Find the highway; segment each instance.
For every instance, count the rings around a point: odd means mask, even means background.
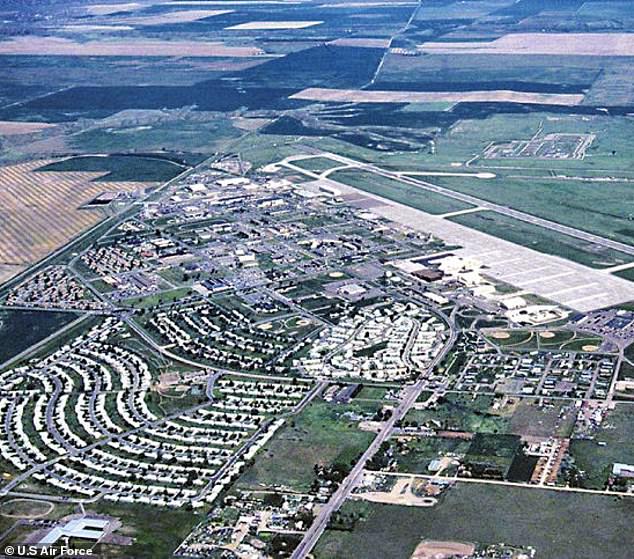
[[[326,528],[332,513],[339,509],[358,481],[367,463],[379,449],[382,443],[386,441],[390,435],[397,422],[402,419],[417,400],[426,385],[426,379],[429,373],[444,357],[453,345],[457,337],[457,333],[453,325],[453,316],[449,321],[451,332],[450,338],[443,349],[421,375],[416,382],[402,391],[404,395],[400,403],[394,410],[391,417],[386,421],[376,437],[329,500],[322,508],[291,557],[291,559],[304,559],[314,547]]]
[[[498,213],[528,223],[548,229],[591,243],[618,251],[629,255],[634,256],[634,246],[619,242],[575,228],[561,224],[501,205],[490,202],[474,196],[462,193],[421,180],[406,176],[399,173],[385,170],[375,165],[364,163],[329,152],[324,152],[307,147],[312,153],[322,155],[347,165],[351,168],[355,168],[407,184]],[[329,171],[321,174],[315,174],[292,164],[293,159],[301,159],[301,156],[295,157],[291,156],[278,163],[315,179],[327,178]]]

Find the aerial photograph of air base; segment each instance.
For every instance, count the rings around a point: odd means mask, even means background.
[[[631,559],[634,555],[634,1],[623,0],[0,0],[0,557],[90,557],[121,559]]]

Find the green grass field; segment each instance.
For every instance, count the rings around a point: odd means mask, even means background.
[[[570,452],[578,469],[585,471],[583,487],[598,489],[604,488],[614,463],[634,464],[634,406],[625,403],[617,405],[616,409],[610,412],[599,429],[595,434],[594,440],[571,440]],[[602,447],[597,443],[606,443]]]
[[[365,519],[357,522],[352,532],[327,530],[319,541],[315,550],[315,559],[339,559],[345,557],[360,559],[408,559],[419,542],[424,539],[481,543],[504,543],[536,547],[538,559],[626,559],[631,557],[631,547],[634,542],[629,526],[634,507],[634,499],[618,501],[608,496],[567,493],[531,488],[502,487],[475,483],[460,483],[434,508],[420,508],[351,501],[345,502],[342,512],[356,512]]]
[[[341,166],[341,163],[327,157],[313,157],[303,160],[294,161],[293,165],[315,173],[320,173]]]
[[[448,219],[460,224],[492,235],[543,253],[561,257],[595,268],[605,268],[625,263],[631,261],[631,257],[627,254],[588,243],[575,238],[494,212],[486,211],[456,216]]]
[[[166,559],[171,558],[173,552],[198,522],[203,519],[203,515],[184,510],[163,510],[150,506],[106,503],[87,506],[87,511],[94,510],[99,513],[106,514],[119,518],[124,525],[117,533],[133,537],[134,541],[131,546],[117,546],[104,544],[100,552],[109,557],[122,559],[132,557],[136,559]]]
[[[442,214],[471,208],[471,205],[394,180],[376,175],[372,173],[354,170],[342,170],[334,173],[328,177],[333,180],[408,206],[433,214]]]
[[[374,437],[373,433],[364,432],[359,430],[356,422],[342,415],[347,412],[363,413],[374,412],[378,406],[374,404],[365,404],[336,405],[318,401],[310,405],[297,417],[289,419],[287,424],[256,457],[254,465],[247,470],[237,483],[239,487],[259,488],[263,486],[273,486],[282,485],[302,492],[309,488],[314,478],[313,468],[315,464],[328,464],[341,463],[348,464],[362,453]]]
[[[559,180],[545,176],[534,176],[518,177],[519,171],[514,170],[498,174],[495,179],[475,181],[464,177],[436,177],[434,181],[438,185],[478,197],[482,199],[525,212],[540,217],[630,244],[634,243],[634,226],[630,218],[634,209],[634,202],[631,197],[631,184],[627,182],[609,182],[609,189],[604,183],[576,180]],[[537,236],[539,230],[530,233]]]
[[[494,396],[482,395],[478,396],[474,399],[471,395],[448,393],[436,407],[422,410],[411,409],[406,416],[405,421],[414,422],[421,426],[429,422],[439,422],[439,428],[449,430],[492,433],[506,432],[509,422],[509,417],[492,412],[491,407],[494,400]]]

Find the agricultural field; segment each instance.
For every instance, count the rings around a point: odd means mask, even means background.
[[[75,171],[43,172],[41,168],[54,163],[50,160],[41,160],[4,167],[0,180],[0,212],[4,226],[0,235],[0,282],[3,282],[64,244],[77,235],[104,219],[105,215],[101,209],[85,209],[81,207],[104,193],[141,193],[157,184],[156,182],[124,181],[95,180],[104,178],[107,172],[99,171]]]
[[[291,96],[292,99],[336,103],[433,103],[437,102],[460,103],[507,103],[553,105],[577,105],[583,100],[583,96],[578,94],[556,94],[504,91],[426,92],[406,91],[352,90],[317,88],[309,88]]]

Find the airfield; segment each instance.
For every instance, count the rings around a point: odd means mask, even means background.
[[[315,179],[310,185],[317,189],[325,189],[337,193],[348,202],[398,224],[423,232],[428,232],[449,243],[460,247],[452,252],[479,264],[485,274],[525,291],[534,293],[546,299],[554,301],[578,311],[586,312],[634,300],[634,286],[631,282],[565,259],[543,254],[482,232],[471,229],[450,221],[445,218],[481,210],[477,207],[449,213],[443,216],[433,215],[327,178],[334,168],[324,172],[321,177],[294,164],[311,157],[297,156],[288,158],[278,163]],[[346,166],[350,161],[334,156],[332,160]],[[327,153],[312,157],[328,157]]]

